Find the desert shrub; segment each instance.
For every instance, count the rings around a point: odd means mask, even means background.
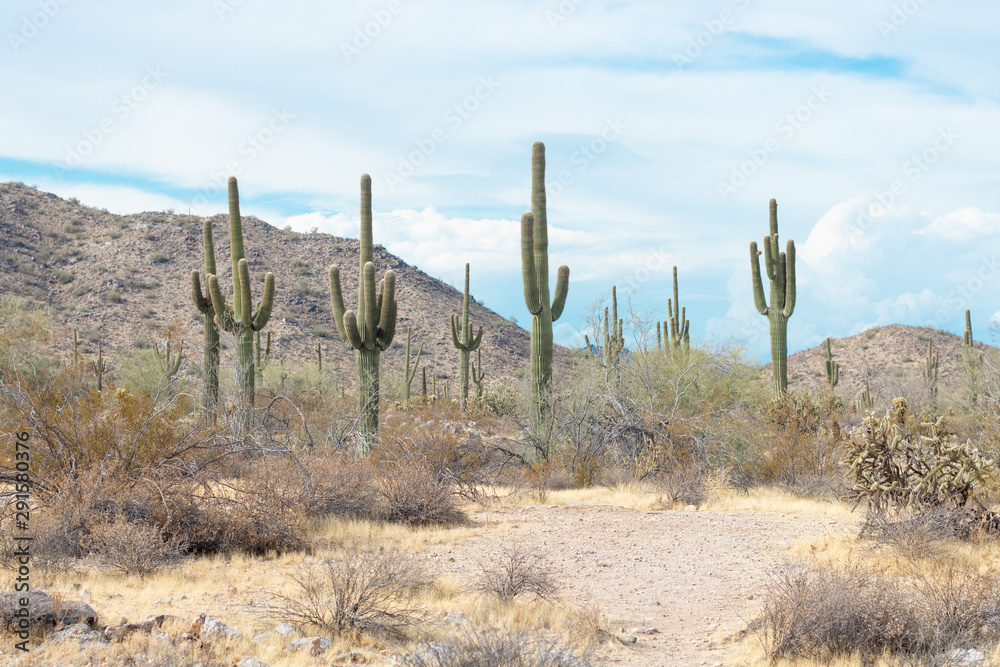
[[[511,602],[524,595],[545,599],[553,596],[557,589],[552,573],[538,555],[528,553],[516,542],[504,544],[489,560],[479,563],[480,575],[475,587],[480,592],[494,597],[503,602]]]
[[[302,628],[315,627],[334,635],[347,631],[376,632],[397,632],[420,621],[426,616],[417,599],[420,589],[425,583],[425,577],[413,559],[399,551],[380,549],[360,544],[351,544],[335,558],[328,558],[316,563],[304,563],[292,578],[295,590],[293,595],[274,594],[269,613],[277,618]]]
[[[125,300],[121,293],[117,291],[112,290],[104,294],[104,298],[107,302],[112,303],[119,304],[124,302]]]
[[[591,663],[588,655],[545,635],[525,629],[509,629],[504,626],[464,630],[452,634],[444,641],[425,644],[419,650],[404,657],[401,664],[408,667],[506,667],[510,666],[527,667],[588,667]]]
[[[453,523],[461,518],[452,486],[448,479],[437,473],[425,458],[417,454],[408,454],[385,462],[378,478],[377,492],[381,500],[381,512],[387,521],[413,525]]]
[[[652,481],[654,487],[661,496],[661,504],[668,508],[672,508],[691,505],[699,505],[707,499],[710,486],[710,478],[711,472],[707,465],[699,461],[694,461],[687,464],[680,463],[657,475]]]
[[[96,521],[88,521],[89,533],[82,541],[82,548],[96,560],[99,565],[126,575],[146,576],[163,567],[177,561],[186,552],[186,545],[176,538],[164,540],[161,530],[149,525],[130,521],[125,515],[118,515],[112,522],[102,521],[100,516]]]
[[[54,274],[56,281],[60,284],[66,284],[72,281],[75,277],[73,273],[68,271],[60,270],[56,270]]]
[[[900,581],[881,573],[868,573],[854,566],[842,571],[824,567],[789,567],[773,578],[763,608],[747,627],[757,638],[768,658],[807,658],[826,662],[837,656],[860,654],[869,660],[881,657],[884,652],[915,659],[917,663],[935,664],[934,657],[953,647],[995,640],[1000,629],[996,609],[1000,589],[995,578],[948,563],[928,571],[918,571],[911,579]]]

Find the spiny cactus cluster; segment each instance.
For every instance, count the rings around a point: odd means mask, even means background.
[[[361,179],[361,216],[359,284],[357,313],[344,308],[338,265],[331,265],[329,275],[332,309],[338,331],[346,349],[355,351],[358,383],[358,410],[361,416],[359,451],[367,455],[378,429],[380,388],[379,383],[379,362],[381,352],[391,345],[395,333],[397,309],[395,294],[395,273],[390,269],[385,273],[376,290],[375,268],[373,261],[371,177],[365,173]]]
[[[945,505],[964,506],[978,487],[982,486],[992,475],[994,460],[984,454],[969,441],[962,443],[950,441],[943,432],[943,418],[919,425],[929,433],[918,438],[908,436],[907,430],[912,424],[913,418],[904,399],[898,398],[893,401],[893,407],[881,418],[871,413],[865,418],[861,434],[849,443],[843,464],[849,466],[848,476],[852,483],[849,497],[859,502],[864,500],[877,510],[896,506],[924,507]]]
[[[460,371],[461,401],[463,409],[468,406],[470,353],[479,349],[483,334],[483,329],[481,325],[477,334],[473,336],[469,321],[470,313],[470,299],[469,286],[470,266],[466,262],[465,269],[465,284],[461,320],[458,315],[452,314],[450,320],[453,345],[460,351]]]
[[[770,234],[763,239],[765,272],[770,282],[770,306],[764,294],[760,268],[759,257],[762,253],[758,250],[756,242],[750,243],[750,256],[755,306],[761,315],[767,316],[769,321],[774,392],[776,396],[787,392],[787,322],[794,312],[796,292],[795,267],[795,248],[793,239],[788,240],[785,252],[780,252],[776,200],[770,199]]]

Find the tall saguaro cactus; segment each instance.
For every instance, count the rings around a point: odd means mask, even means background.
[[[481,349],[477,349],[477,363],[472,366],[471,373],[472,379],[476,387],[476,396],[477,400],[482,399],[484,391],[483,384],[486,375],[483,369],[481,355]]]
[[[668,300],[669,322],[669,339],[671,348],[674,353],[681,354],[688,359],[690,352],[690,345],[689,322],[686,316],[686,308],[681,308],[679,304],[679,295],[677,267],[673,266],[673,298]]]
[[[831,344],[832,339],[828,337],[825,342],[825,352],[826,356],[825,363],[825,367],[826,377],[828,385],[831,390],[835,388],[839,382],[839,362],[833,360]]]
[[[938,353],[933,350],[932,340],[928,339],[928,346],[923,375],[933,402],[937,400],[938,390],[937,384],[938,380],[939,360]]]
[[[173,355],[171,338],[169,334],[164,346],[165,352],[161,354],[158,347],[155,343],[152,348],[158,366],[162,376],[166,377],[168,382],[173,380],[174,376],[178,373],[183,357],[183,343],[180,344],[176,356]]]
[[[216,264],[211,219],[207,218],[203,222],[203,242],[205,257],[205,293],[203,294],[199,272],[195,270],[191,273],[192,293],[192,300],[196,308],[203,316],[204,321],[203,398],[203,406],[206,412],[213,411],[218,402],[219,392],[219,376],[220,342],[218,327],[215,321],[215,314],[208,283],[208,276],[216,274]]]
[[[241,430],[244,434],[253,429],[253,414],[255,394],[254,332],[258,332],[266,326],[271,314],[275,286],[273,273],[268,272],[265,277],[264,292],[256,312],[252,307],[249,269],[244,254],[244,247],[237,181],[235,177],[230,177],[228,183],[230,240],[233,270],[234,299],[232,308],[227,304],[221,293],[216,275],[208,275],[210,293],[215,313],[215,321],[224,330],[235,335],[236,343],[236,355],[235,378],[239,401],[239,422]]]
[[[358,382],[358,409],[361,415],[359,426],[361,430],[359,448],[363,456],[370,451],[371,442],[378,430],[379,406],[379,362],[381,352],[391,346],[396,326],[397,306],[395,296],[395,274],[390,268],[379,283],[376,294],[375,268],[373,262],[371,177],[365,173],[361,179],[361,215],[358,308],[357,313],[344,308],[338,265],[332,265],[329,270],[332,310],[340,336],[346,348],[355,350]]]
[[[776,397],[787,392],[787,322],[794,312],[796,292],[795,273],[795,249],[793,240],[787,240],[786,252],[779,252],[779,244],[776,199],[770,199],[770,234],[763,239],[765,271],[770,283],[770,306],[765,298],[760,269],[759,258],[761,254],[755,241],[750,243],[750,258],[753,282],[754,299],[757,310],[769,320],[774,390]]]
[[[624,349],[623,320],[618,317],[616,286],[612,286],[612,300],[611,311],[605,306],[603,334],[604,347],[602,356],[606,370],[612,373],[617,380],[620,365],[621,355]]]
[[[535,142],[532,147],[532,179],[531,212],[525,212],[521,219],[521,240],[522,274],[525,301],[531,316],[531,404],[532,418],[537,429],[542,429],[548,412],[548,394],[551,377],[553,346],[553,324],[562,314],[568,292],[569,268],[565,265],[559,266],[554,296],[550,305],[549,296],[548,247],[545,180],[545,150],[543,142]]]
[[[265,368],[269,363],[271,358],[271,332],[267,332],[266,339],[262,342],[261,331],[254,331],[254,337],[256,386],[263,387],[263,375]]]
[[[469,287],[470,265],[466,262],[465,269],[465,280],[462,315],[459,321],[459,316],[452,314],[450,320],[453,345],[460,351],[460,368],[461,402],[463,409],[468,408],[470,352],[478,350],[483,334],[483,329],[481,325],[477,334],[473,336],[470,324],[470,298]]]
[[[411,332],[409,328],[407,330],[407,338],[405,356],[404,378],[405,382],[404,389],[404,404],[410,401],[411,384],[414,378],[422,355],[423,343],[419,345],[411,370]],[[424,394],[426,396],[426,374],[424,370]]]

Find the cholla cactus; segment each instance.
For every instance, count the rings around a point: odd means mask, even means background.
[[[984,485],[993,474],[994,460],[984,454],[969,441],[962,443],[949,441],[943,432],[942,418],[920,425],[930,433],[915,441],[908,440],[906,429],[913,419],[903,398],[893,400],[893,406],[881,419],[871,412],[865,419],[860,435],[849,443],[843,464],[849,466],[848,476],[853,484],[849,496],[857,501],[867,500],[874,509],[886,509],[892,506],[929,507],[949,504],[958,507],[964,506],[973,495],[977,487]]]
[[[839,362],[833,360],[831,344],[832,339],[828,337],[825,342],[825,350],[826,356],[825,365],[826,377],[828,385],[831,390],[835,388],[839,382]]]

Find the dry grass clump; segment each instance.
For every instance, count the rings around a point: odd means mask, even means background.
[[[592,664],[589,652],[580,651],[565,643],[541,633],[522,628],[514,629],[503,627],[486,627],[465,630],[451,634],[445,641],[427,643],[419,650],[405,657],[401,664],[408,667],[588,667]]]
[[[916,664],[933,664],[939,655],[954,648],[967,648],[995,642],[1000,635],[1000,616],[997,611],[1000,600],[1000,584],[995,577],[971,571],[953,564],[941,563],[932,570],[915,571],[910,578],[901,580],[882,573],[867,572],[854,564],[843,568],[790,566],[773,578],[764,607],[747,627],[770,660],[800,658],[822,661],[853,655],[876,659],[886,654],[904,657]]]

